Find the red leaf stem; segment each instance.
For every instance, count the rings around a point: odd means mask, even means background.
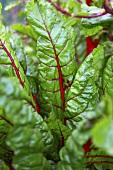
[[[104,156],[100,155],[90,156],[90,155],[85,157],[90,158],[108,158],[113,159],[113,157],[109,156]]]
[[[90,148],[92,144],[92,142],[90,138],[85,145],[84,143],[84,147],[83,145],[84,148],[84,151],[85,155],[92,149]]]
[[[59,77],[60,89],[62,101],[63,107],[63,112],[65,108],[65,98],[63,84],[63,78],[60,65],[58,55],[56,53],[56,58],[58,71]]]
[[[90,162],[87,162],[87,164],[113,164],[113,162],[105,161],[94,161]]]
[[[17,67],[14,60],[12,56],[5,46],[2,42],[1,38],[0,40],[0,45],[9,58],[11,62],[12,67],[13,67],[17,77],[19,79],[20,83],[21,86],[24,87],[24,83],[21,78],[20,75],[19,68],[17,68]],[[32,106],[35,110],[36,109],[36,112],[37,110],[40,115],[40,107],[37,100],[35,95],[32,94],[32,96],[36,106],[36,108],[32,105],[34,104],[32,104],[29,102]]]
[[[31,95],[33,96],[33,100],[34,100],[36,105],[36,109],[40,115],[40,107],[37,101],[36,95]]]
[[[82,15],[84,16],[80,15],[73,15],[67,11],[63,9],[55,4],[50,0],[47,1],[49,2],[54,6],[57,11],[61,12],[61,13],[70,17],[77,18],[94,18],[104,15],[104,13],[100,13],[92,15],[86,16]]]
[[[8,120],[2,116],[0,115],[1,118],[10,125],[13,126],[13,124]]]
[[[42,16],[42,18],[43,22],[45,26],[48,36],[50,40],[50,42],[52,46],[54,53],[56,62],[57,62],[58,76],[60,77],[58,77],[60,89],[60,92],[62,100],[62,111],[65,111],[65,91],[63,87],[63,77],[60,64],[59,59],[59,57],[56,51],[56,49],[51,36],[49,31],[48,30],[48,29],[43,18]]]
[[[93,50],[93,49],[97,47],[100,41],[100,39],[98,39],[93,41],[91,37],[89,36],[87,37],[86,38],[86,56],[88,56]]]
[[[92,0],[86,0],[86,4],[90,6],[92,2]]]
[[[19,68],[16,67],[14,60],[12,56],[5,46],[0,39],[0,44],[2,47],[2,48],[5,52],[9,58],[12,64],[11,63],[12,67],[13,67],[18,79],[19,79],[21,86],[24,87],[24,84],[21,79],[19,72]]]
[[[91,37],[89,36],[87,37],[86,38],[86,56],[88,56],[93,50],[95,48],[98,46],[100,39],[93,41]],[[90,6],[92,2],[92,0],[86,0],[86,4]]]
[[[64,124],[66,127],[66,117],[64,117]]]

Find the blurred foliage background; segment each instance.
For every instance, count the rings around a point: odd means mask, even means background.
[[[1,18],[4,25],[11,25],[18,22],[22,23],[25,22],[25,18],[24,9],[26,2],[26,0],[0,0],[0,2],[2,5],[2,18]]]

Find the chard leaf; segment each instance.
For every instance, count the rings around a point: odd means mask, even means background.
[[[82,26],[86,28],[93,28],[97,26],[101,26],[105,28],[110,26],[112,24],[113,20],[113,16],[110,14],[108,13],[104,15],[96,18],[84,19],[82,19]]]
[[[37,41],[38,36],[37,35],[34,31],[30,25],[25,26],[21,24],[16,24],[12,26],[11,25],[11,29],[23,34],[23,35],[27,35],[28,36],[36,41]]]
[[[95,167],[97,170],[101,170],[112,169],[113,167],[113,157],[105,153],[107,152],[103,151],[103,149],[98,149],[94,147],[91,147],[91,149],[89,153],[88,151],[86,158],[87,156],[87,164],[90,169]]]
[[[86,158],[84,154],[84,150],[83,146],[87,141],[89,139],[90,133],[90,129],[88,129],[87,123],[85,121],[80,124],[79,123],[79,127],[78,129],[73,131],[71,135],[67,140],[65,145],[60,151],[60,158],[61,160],[58,164],[58,170],[62,170],[61,169],[65,170],[74,169],[85,170],[86,168],[85,169],[86,163]]]
[[[105,118],[101,120],[94,126],[94,128],[92,130],[93,141],[96,146],[101,148],[106,149],[107,153],[111,155],[113,155],[113,130],[112,132],[113,126],[113,121],[109,118]]]
[[[51,160],[55,159],[53,160],[58,160],[59,158],[59,156],[57,152],[55,151],[57,151],[56,147],[53,147],[58,145],[58,144],[53,135],[52,130],[49,126],[43,119],[41,116],[38,116],[38,118],[36,122],[36,126],[41,133],[42,135],[42,139],[44,143],[44,151],[45,155],[51,159]]]
[[[57,136],[57,141],[59,138],[60,143],[61,142],[65,142],[68,137],[71,133],[71,132],[68,128],[67,126],[63,125],[62,121],[58,119],[51,119],[53,120],[49,119],[48,125],[52,132]],[[63,141],[62,140],[63,138]]]
[[[6,138],[8,133],[8,129],[9,129],[11,124],[10,123],[9,121],[8,123],[4,116],[4,113],[2,112],[4,112],[2,108],[0,106],[0,160],[4,160],[4,161],[7,165],[8,163],[9,158],[11,158],[13,154],[13,153],[10,149],[6,144]]]
[[[113,98],[113,77],[112,79],[113,75],[113,56],[111,56],[108,60],[106,64],[106,66],[104,70],[103,77],[103,91],[106,96],[110,96],[112,100]]]
[[[26,96],[26,98],[25,98],[28,102],[28,103],[32,105],[33,108],[39,112],[39,106],[35,98],[36,98],[32,92],[30,88],[30,86],[26,76],[25,73],[24,69],[26,68],[25,54],[22,49],[22,42],[20,41],[16,41],[20,39],[18,37],[17,35],[17,40],[13,40],[10,35],[7,28],[4,27],[0,21],[0,46],[2,49],[3,50],[2,52],[3,54],[3,51],[4,51],[7,56],[7,58],[9,58],[11,62],[12,68],[14,72],[14,75],[12,76],[16,76],[18,79],[25,92]],[[19,43],[20,49],[17,48],[15,44],[17,43],[18,45]],[[20,54],[21,52],[21,56]]]
[[[92,104],[94,106],[93,102],[91,101],[95,101],[95,103],[97,102],[98,94],[98,87],[97,87],[95,82],[97,82],[99,78],[100,70],[102,69],[103,65],[104,55],[104,51],[102,46],[99,46],[88,56],[79,68],[75,76],[74,82],[73,83],[68,93],[67,100],[67,104],[66,111],[65,115],[67,119],[71,119],[82,113],[84,113],[87,109],[90,110]],[[93,108],[92,106],[92,111],[94,108],[94,107]]]
[[[30,24],[36,32],[38,35],[37,48],[37,52],[39,76],[40,85],[39,90],[39,100],[41,104],[42,112],[46,113],[51,111],[51,107],[53,106],[58,118],[63,117],[63,113],[65,109],[65,102],[66,92],[68,88],[72,84],[74,76],[76,71],[76,67],[74,43],[74,34],[70,26],[68,30],[66,30],[63,26],[63,16],[56,12],[52,6],[48,3],[44,1],[37,2],[37,4],[33,1],[28,4],[27,9],[27,18]]]
[[[5,125],[9,125],[8,128],[8,133],[7,138],[5,143],[7,144],[10,149],[10,153],[14,153],[13,158],[13,165],[17,170],[22,169],[28,169],[30,168],[34,170],[39,169],[45,170],[44,169],[50,170],[51,168],[44,155],[44,144],[42,138],[42,136],[36,125],[36,123],[37,119],[40,123],[40,116],[35,112],[31,106],[26,105],[26,104],[23,100],[22,101],[20,96],[21,94],[21,88],[17,88],[16,84],[12,79],[12,81],[4,78],[1,78],[0,83],[0,87],[5,90],[3,90],[0,94],[0,108],[5,108],[1,114],[3,114],[4,120],[7,120]],[[8,86],[10,90],[8,92]],[[1,98],[3,99],[1,103]],[[9,158],[11,159],[11,155]]]
[[[94,35],[100,31],[101,31],[103,27],[101,26],[97,26],[93,28],[88,27],[90,28],[81,27],[81,34],[85,35],[86,36],[90,36]]]

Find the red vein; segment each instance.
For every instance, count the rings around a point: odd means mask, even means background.
[[[113,162],[105,161],[93,161],[91,162],[87,162],[87,164],[98,164],[102,163],[107,164],[113,164]]]
[[[67,88],[72,87],[70,86],[74,83],[72,82],[70,83],[66,86],[64,88],[64,92]]]
[[[54,6],[57,11],[61,12],[61,13],[70,17],[79,18],[95,18],[103,15],[106,13],[100,13],[92,15],[86,16],[79,15],[75,15],[73,16],[72,14],[65,10],[55,4],[50,0],[47,1],[49,2]]]
[[[59,78],[60,91],[62,100],[62,105],[63,105],[62,109],[64,112],[65,108],[65,97],[63,85],[63,78],[60,64],[57,52],[56,53],[56,49],[50,34],[44,20],[43,21],[43,16],[42,19],[45,26],[46,30],[50,40],[54,53],[57,64],[57,66]]]
[[[64,140],[65,140],[61,129],[59,125],[60,124],[58,124],[60,131],[60,132],[62,139],[62,148],[64,145]]]
[[[85,145],[84,143],[84,147],[83,145],[84,149],[85,155],[92,149],[90,148],[92,144],[92,142],[90,138]]]
[[[4,121],[5,119],[5,123],[6,121],[9,125],[13,126],[13,124],[8,120],[2,116],[0,114],[0,116]]]
[[[9,58],[12,64],[10,65],[12,65],[19,80],[22,87],[24,87],[24,84],[21,79],[19,72],[19,68],[16,67],[14,60],[12,56],[9,52],[5,46],[0,39],[0,44],[5,52]]]
[[[36,105],[36,109],[40,115],[40,107],[37,101],[36,95],[32,95],[34,101]]]
[[[24,83],[21,78],[20,76],[19,69],[18,67],[17,69],[17,65],[16,67],[14,60],[12,56],[5,46],[2,42],[1,38],[0,40],[0,45],[9,58],[11,62],[12,67],[13,67],[18,79],[19,79],[20,83],[21,86],[24,87]],[[40,115],[40,107],[37,101],[36,96],[35,97],[32,93],[32,96],[36,106],[36,109],[33,105],[33,104],[30,103],[32,102],[28,102],[32,105],[33,108],[37,110]]]
[[[85,156],[88,158],[108,158],[113,159],[113,157],[109,156],[96,155],[94,156]]]

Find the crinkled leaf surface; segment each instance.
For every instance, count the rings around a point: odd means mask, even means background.
[[[76,68],[76,63],[74,55],[75,55],[73,36],[74,36],[71,27],[67,31],[63,26],[63,16],[56,12],[52,6],[44,1],[41,1],[36,4],[33,1],[28,4],[27,9],[27,17],[30,24],[35,30],[37,33],[39,37],[37,43],[37,55],[39,66],[38,68],[39,72],[39,79],[40,83],[39,94],[39,99],[42,106],[43,112],[47,113],[47,112],[51,110],[51,105],[54,106],[56,112],[58,116],[59,117],[63,117],[62,113],[65,109],[65,101],[66,89],[69,87],[73,80],[75,74]],[[45,107],[46,104],[46,109]]]
[[[32,107],[25,104],[23,100],[20,100],[21,94],[23,93],[20,93],[22,88],[16,88],[16,83],[10,80],[1,77],[0,86],[2,88],[2,92],[0,92],[0,97],[2,100],[0,99],[0,106],[1,108],[5,108],[3,114],[4,119],[9,126],[7,140],[7,144],[11,150],[12,151],[14,152],[13,161],[13,166],[18,170],[23,169],[28,169],[30,168],[34,170],[39,169],[40,169],[44,170],[45,168],[49,170],[50,169],[51,169],[49,164],[43,154],[44,152],[44,144],[42,138],[42,136],[36,125],[36,123],[37,119],[40,123],[40,116],[35,112],[34,112]],[[7,98],[6,95],[6,91],[7,93]]]
[[[8,31],[8,29],[3,26],[1,22],[0,23],[0,45],[2,49],[3,50],[2,52],[3,54],[3,51],[7,54],[7,58],[9,58],[11,62],[12,68],[14,72],[14,75],[18,78],[21,85],[23,87],[26,94],[26,99],[32,106],[33,108],[34,106],[35,110],[39,111],[39,107],[38,104],[35,99],[37,97],[33,95],[31,90],[30,87],[28,79],[27,79],[25,74],[26,68],[26,62],[25,53],[23,51],[22,47],[22,43],[19,39],[17,35],[17,40],[15,40],[11,39],[11,37]],[[16,43],[20,48],[20,49],[16,47]],[[21,56],[20,54],[21,52]],[[20,41],[17,41],[18,40]]]
[[[14,25],[10,28],[18,32],[23,34],[24,35],[30,36],[29,37],[34,39],[36,42],[38,37],[37,35],[34,31],[30,25],[25,26],[21,24],[16,24]]]
[[[113,100],[113,87],[112,89],[113,85],[113,77],[112,79],[113,75],[113,72],[112,74],[113,70],[113,57],[111,56],[108,60],[105,68],[103,74],[103,88],[105,95],[110,96]]]
[[[106,14],[102,16],[96,18],[86,19],[82,19],[82,25],[87,28],[92,28],[98,26],[100,26],[105,27],[105,28],[110,26],[111,23],[112,25],[113,19],[112,15],[108,13],[109,14]]]
[[[89,139],[90,133],[90,128],[89,130],[86,122],[82,122],[78,129],[79,130],[74,130],[71,135],[66,142],[65,146],[61,149],[60,154],[60,158],[61,160],[58,165],[58,170],[62,170],[60,169],[67,170],[74,169],[85,170],[86,158],[84,153],[84,149],[83,146],[87,141]]]
[[[95,103],[97,102],[98,94],[98,88],[95,83],[95,81],[98,81],[99,75],[99,70],[101,70],[103,63],[104,55],[104,51],[102,46],[101,46],[97,48],[85,59],[85,60],[80,67],[77,72],[73,83],[68,93],[67,101],[66,114],[65,112],[66,118],[73,118],[80,114],[85,112],[86,108],[87,110],[89,106],[90,108],[92,104],[91,104],[95,97]]]

